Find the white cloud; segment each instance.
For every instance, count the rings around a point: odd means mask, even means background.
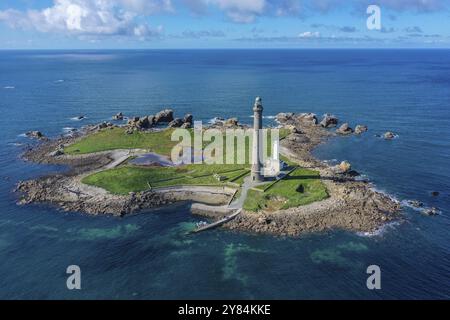
[[[342,0],[180,0],[194,12],[198,14],[205,14],[210,7],[214,7],[224,12],[231,21],[239,23],[250,23],[255,21],[258,16],[298,16],[304,14],[309,14],[317,12],[324,13],[331,11],[343,6],[353,7],[362,12],[368,5],[373,3],[373,0],[356,0],[352,1]],[[446,0],[378,0],[377,4],[383,8],[387,8],[398,11],[415,11],[419,12],[439,10],[447,6]]]
[[[303,32],[298,35],[299,38],[308,38],[306,39],[315,38],[319,38],[321,33],[317,32],[305,31],[307,32]]]
[[[212,4],[218,6],[221,10],[225,11],[227,15],[232,21],[240,23],[249,23],[254,21],[257,16],[261,15],[264,11],[266,4],[266,0],[203,0],[208,4]]]
[[[221,11],[230,21],[238,23],[252,23],[260,16],[298,16],[307,15],[312,12],[326,12],[332,10],[341,5],[354,6],[358,8],[366,6],[372,0],[357,0],[350,2],[342,0],[53,0],[53,5],[45,9],[21,11],[13,9],[0,10],[0,21],[13,28],[22,29],[32,29],[40,31],[95,38],[110,36],[136,37],[142,39],[158,36],[162,31],[162,27],[151,28],[148,24],[148,17],[155,14],[175,11],[172,1],[184,6],[188,6],[192,12],[203,14],[212,8]],[[378,0],[382,7],[400,11],[411,10],[420,12],[436,10],[447,7],[448,2],[444,0]],[[302,37],[318,37],[312,32],[306,32]]]
[[[142,21],[141,17],[164,11],[173,11],[172,5],[170,0],[54,0],[53,6],[40,10],[29,10],[24,12],[10,9],[4,11],[0,11],[0,21],[2,21],[12,28],[33,29],[43,32],[50,32],[81,36],[135,36],[141,39],[152,37],[160,33],[161,27],[154,29],[150,28],[148,24]]]

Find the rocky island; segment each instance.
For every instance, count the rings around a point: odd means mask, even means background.
[[[177,166],[170,163],[170,151],[176,143],[171,140],[172,131],[176,128],[193,128],[193,116],[189,114],[175,119],[173,110],[167,109],[155,115],[127,118],[121,113],[114,115],[112,121],[88,126],[76,132],[54,139],[42,139],[33,147],[25,151],[23,157],[29,161],[64,165],[70,168],[64,172],[18,183],[16,191],[20,194],[19,204],[48,203],[67,211],[76,211],[94,215],[107,214],[121,216],[184,201],[192,202],[192,212],[216,220],[223,218],[230,208],[243,210],[238,216],[223,226],[229,229],[287,236],[296,236],[309,232],[316,232],[337,228],[361,232],[371,232],[388,222],[399,218],[400,203],[374,190],[369,182],[355,179],[358,173],[351,168],[351,164],[345,161],[334,167],[313,157],[311,152],[316,146],[334,136],[356,134],[364,134],[369,128],[360,124],[353,129],[346,123],[340,125],[337,117],[327,114],[321,120],[313,113],[281,113],[276,116],[280,131],[279,150],[285,173],[280,179],[260,183],[247,188],[254,167],[245,164],[225,165],[208,165],[190,164]],[[231,128],[246,128],[235,117],[227,120],[218,118],[210,127],[223,132]]]

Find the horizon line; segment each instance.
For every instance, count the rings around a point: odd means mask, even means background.
[[[377,48],[371,48],[353,47],[349,48],[343,47],[332,47],[318,48],[314,47],[296,48],[287,48],[283,47],[273,48],[263,48],[241,47],[234,48],[0,48],[0,51],[108,51],[153,51],[198,50],[198,51],[202,50],[206,51],[207,50],[293,50],[291,51],[298,50],[450,50],[450,47],[433,48],[427,47],[401,47],[389,48],[385,47]]]

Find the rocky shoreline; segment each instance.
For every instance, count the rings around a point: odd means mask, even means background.
[[[373,190],[369,182],[355,180],[356,173],[347,162],[333,167],[314,158],[310,153],[317,145],[336,135],[361,134],[367,131],[367,127],[359,125],[353,130],[346,123],[333,132],[329,129],[337,126],[338,118],[326,114],[321,122],[312,113],[296,114],[281,113],[276,117],[280,126],[290,130],[291,134],[281,141],[281,153],[303,167],[319,171],[323,182],[327,187],[329,198],[309,205],[273,212],[263,211],[257,213],[245,212],[223,227],[234,230],[288,236],[296,236],[310,232],[318,232],[336,228],[361,232],[373,232],[386,223],[400,218],[400,204],[387,196]],[[211,188],[192,189],[175,188],[120,195],[112,194],[102,189],[81,183],[81,179],[87,175],[104,169],[127,158],[129,154],[129,150],[117,150],[86,155],[70,156],[58,151],[89,134],[105,129],[103,125],[85,127],[82,131],[74,133],[69,137],[41,140],[39,144],[23,153],[24,159],[35,162],[67,165],[69,169],[67,172],[22,182],[17,185],[16,191],[21,194],[18,204],[43,203],[53,204],[66,211],[75,211],[95,215],[108,214],[120,216],[169,205],[181,201],[191,201],[217,205],[227,204],[235,190]],[[237,119],[221,122],[225,126],[239,126]],[[135,118],[126,125],[136,131],[136,123],[140,121]],[[192,115],[182,121],[189,124],[192,120]],[[108,123],[105,128],[116,126]],[[115,117],[124,117],[121,113]]]
[[[281,153],[302,167],[319,171],[323,182],[326,186],[330,198],[309,205],[273,212],[262,211],[257,214],[245,212],[225,226],[230,229],[273,234],[284,236],[296,236],[307,233],[324,231],[332,229],[342,229],[357,232],[374,232],[385,224],[401,218],[400,212],[401,208],[400,203],[381,193],[375,191],[369,182],[354,180],[358,173],[352,169],[348,163],[344,162],[337,166],[331,166],[313,157],[311,152],[316,146],[337,135],[342,134],[339,129],[334,132],[326,129],[338,126],[338,121],[336,117],[327,114],[319,124],[316,115],[309,113],[301,114],[278,114],[277,119],[281,126],[291,129],[293,133],[281,142]],[[354,134],[360,134],[368,130],[364,125],[363,131]]]

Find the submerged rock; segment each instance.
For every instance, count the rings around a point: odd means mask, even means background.
[[[423,213],[424,214],[430,216],[435,216],[439,214],[439,210],[435,207],[431,207],[433,208],[429,208],[422,211]]]
[[[411,206],[415,208],[419,208],[423,207],[423,203],[417,200],[408,200],[407,203]]]

